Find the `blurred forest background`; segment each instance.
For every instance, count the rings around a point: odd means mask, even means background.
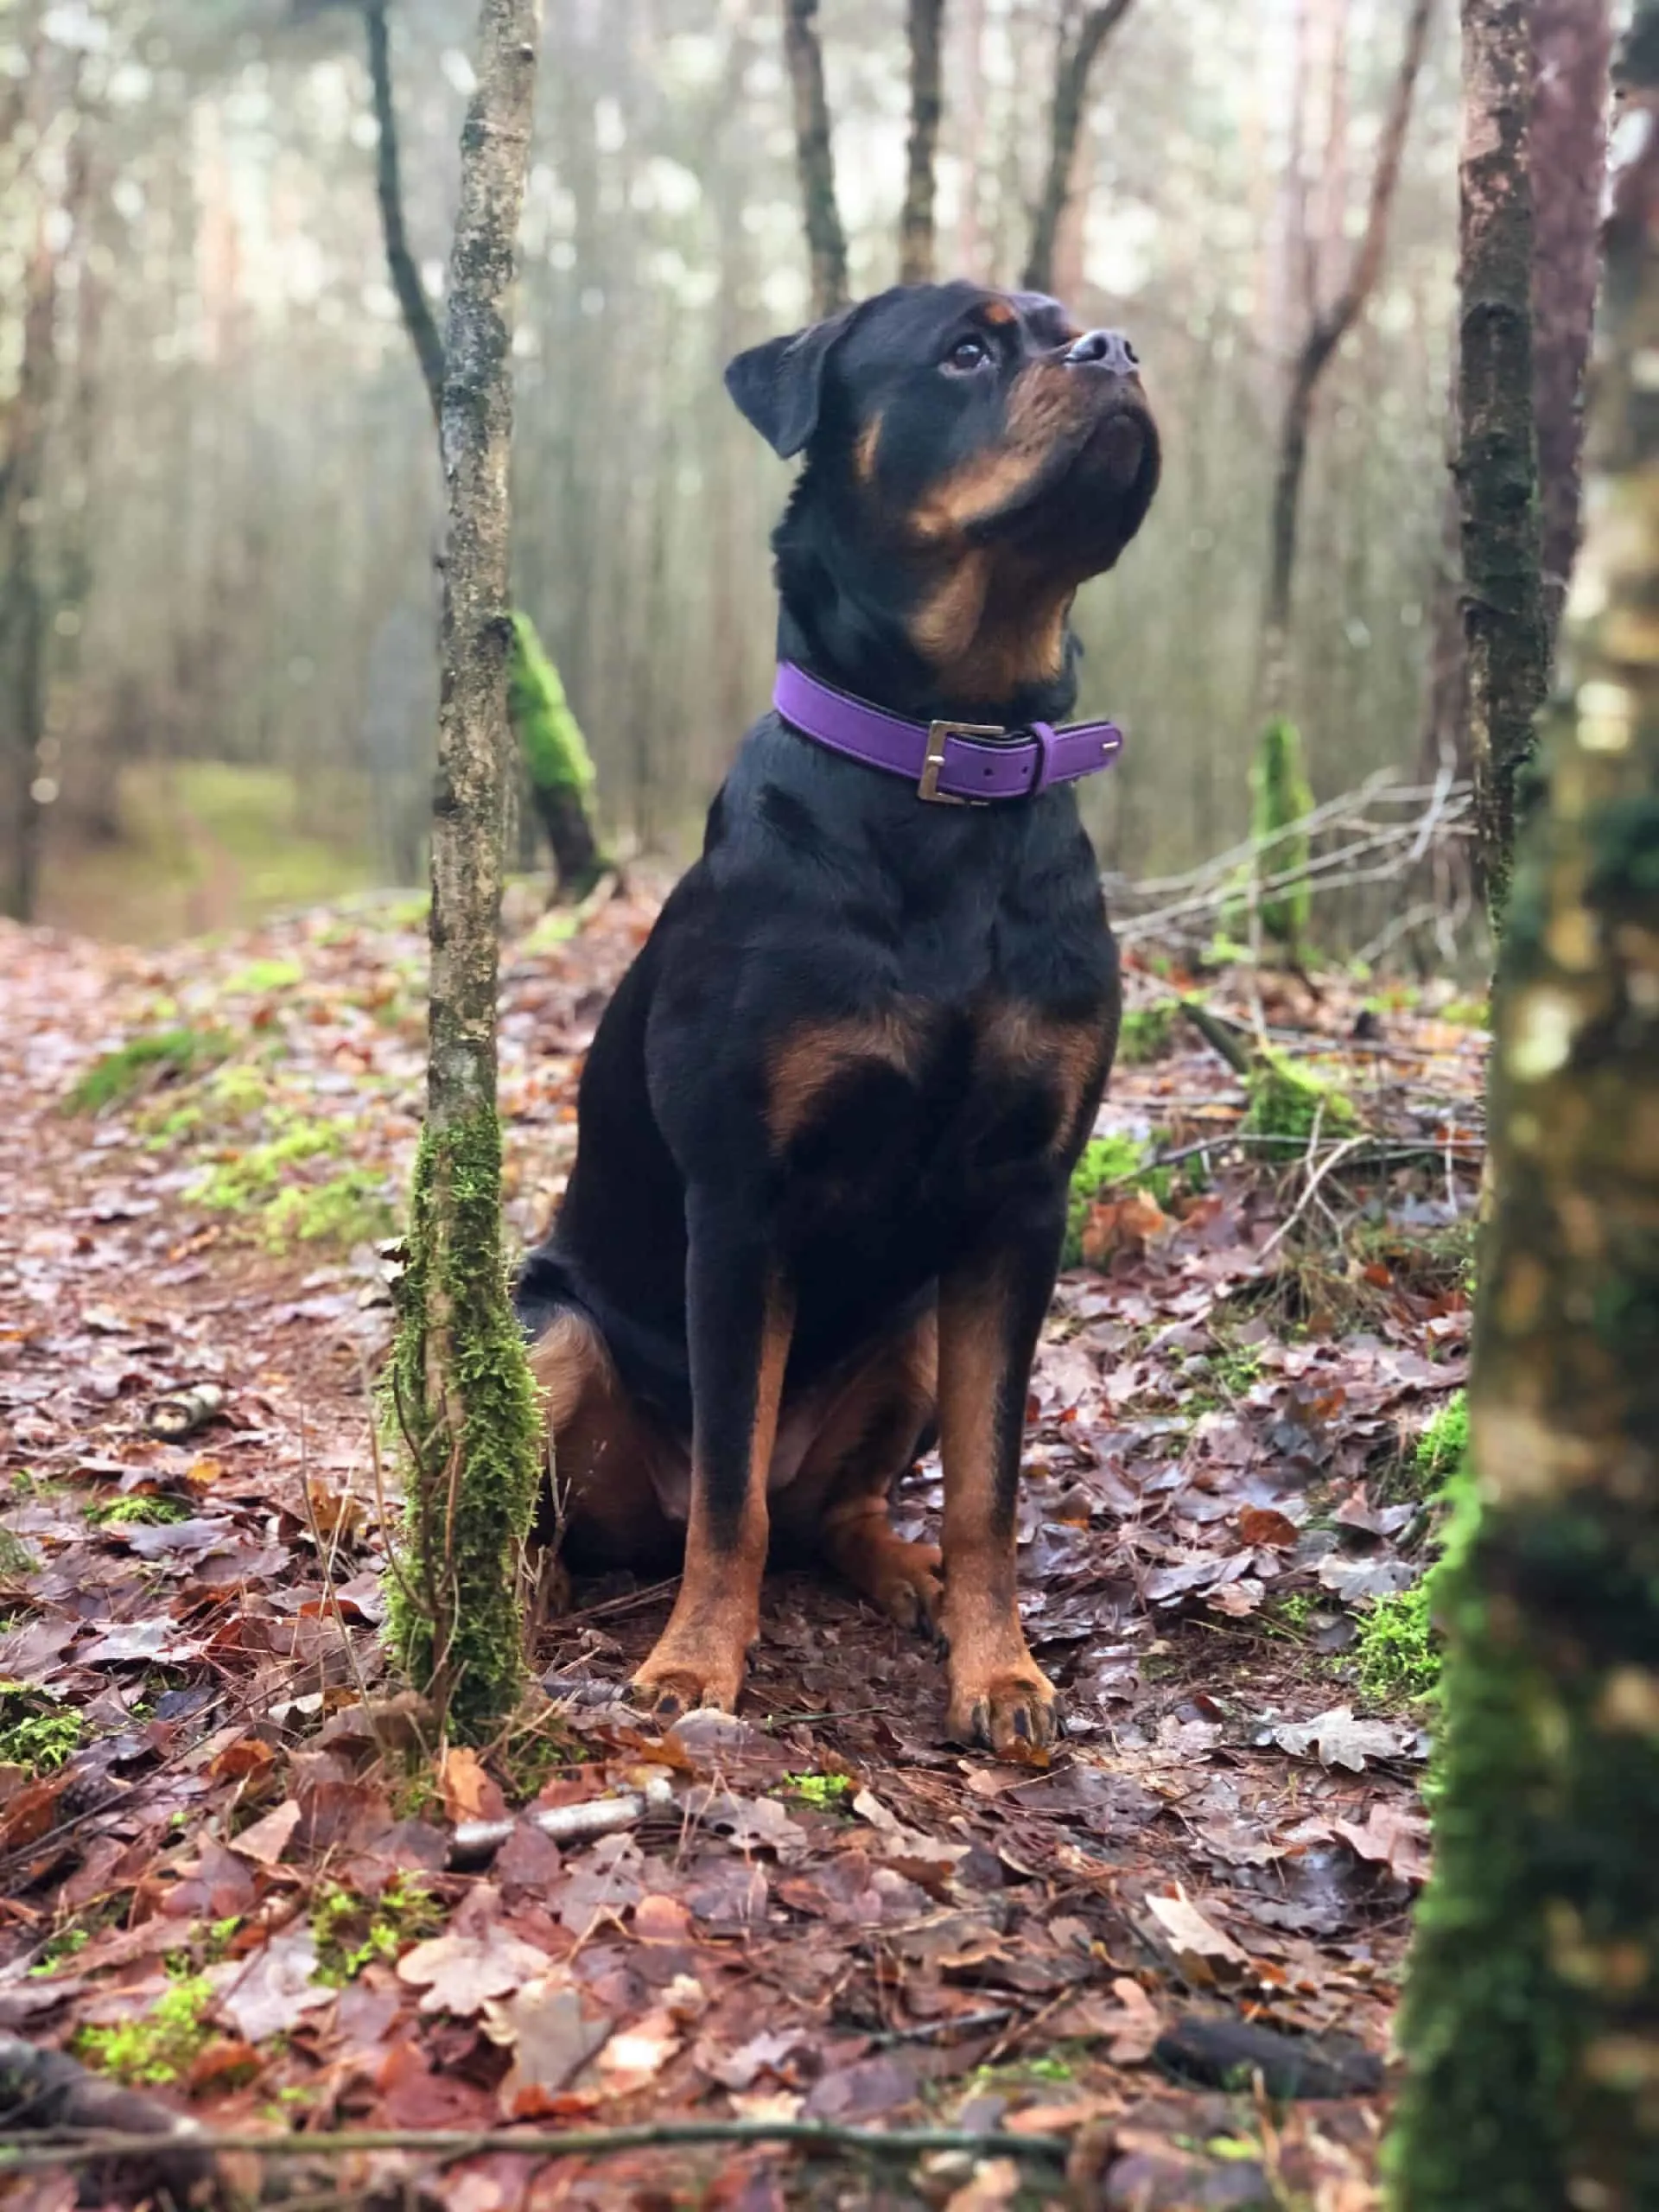
[[[420,879],[435,712],[435,552],[442,495],[427,399],[387,273],[362,5],[327,0],[10,0],[0,35],[0,713],[6,840],[39,824],[35,911],[42,920],[143,940],[232,924],[270,906]],[[1166,488],[1122,570],[1083,594],[1086,711],[1111,711],[1131,736],[1122,766],[1086,802],[1105,867],[1142,878],[1185,868],[1246,833],[1279,429],[1299,349],[1351,270],[1407,31],[1401,0],[1142,0],[1103,10],[1068,0],[956,0],[944,13],[937,270],[1019,283],[1050,157],[1056,78],[1092,16],[1113,16],[1090,79],[1051,285],[1089,323],[1119,323],[1134,337],[1166,432]],[[613,836],[683,859],[741,732],[766,704],[774,626],[766,538],[788,477],[729,406],[720,374],[734,351],[810,312],[791,93],[779,0],[550,0],[522,254],[514,587],[557,661],[597,764],[601,816]],[[1446,720],[1433,676],[1458,623],[1446,460],[1456,264],[1457,24],[1449,8],[1433,14],[1377,278],[1316,394],[1282,686],[1321,799],[1383,771],[1433,775]],[[906,0],[826,0],[817,15],[854,293],[895,281],[911,111]],[[387,11],[410,242],[430,295],[440,292],[451,229],[473,0],[401,0]]]

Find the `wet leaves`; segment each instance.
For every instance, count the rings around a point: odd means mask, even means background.
[[[1260,2162],[1205,2149],[1238,2127],[1230,2102],[1162,2084],[1153,2050],[1191,2014],[1255,2018],[1299,2050],[1336,2025],[1382,2050],[1405,1907],[1426,1868],[1419,1714],[1367,1707],[1343,1649],[1371,1604],[1420,1573],[1421,1513],[1401,1476],[1408,1440],[1461,1377],[1468,1314],[1455,1282],[1415,1287],[1411,1243],[1444,1227],[1446,1165],[1329,1176],[1319,1195],[1389,1239],[1381,1257],[1273,1243],[1303,1184],[1228,1154],[1236,1117],[1199,1046],[1120,1074],[1105,1125],[1173,1154],[1210,1145],[1203,1177],[1103,1195],[1082,1230],[1093,1267],[1063,1277],[1033,1384],[1018,1538],[1027,1630],[1065,1694],[1073,1732],[1045,1770],[999,1763],[944,1740],[942,1673],[927,1652],[825,1581],[773,1576],[742,1718],[692,1713],[662,1738],[620,1696],[671,1597],[618,1578],[584,1586],[537,1655],[550,1690],[522,1741],[473,1752],[439,1744],[426,1710],[385,1677],[382,1493],[365,1390],[388,1325],[385,1263],[371,1245],[268,1253],[192,1196],[204,1156],[238,1134],[168,1135],[141,1098],[85,1127],[57,1111],[60,1091],[169,997],[185,1020],[251,1041],[228,1061],[309,1121],[346,1117],[353,1167],[400,1189],[421,1109],[420,937],[390,912],[296,918],[234,946],[137,956],[9,933],[0,1109],[22,1141],[0,1164],[0,1522],[26,1552],[1,1558],[0,1845],[14,1916],[0,1927],[0,2021],[60,2044],[92,2020],[138,2018],[181,1978],[205,1986],[202,2049],[169,2094],[207,2120],[283,2109],[395,2127],[689,2114],[899,2121],[930,2113],[1072,2137],[1084,2202],[1230,2202]],[[574,1081],[600,1006],[649,924],[648,906],[619,900],[552,953],[506,960],[502,1087],[514,1233],[537,1230],[569,1169]],[[1479,1076],[1460,1034],[1400,1014],[1381,1027],[1414,1046],[1397,1082],[1370,1055],[1376,1126],[1421,1137],[1467,1124]],[[1291,2113],[1279,2143],[1286,2188],[1347,2211],[1366,2202],[1374,2120],[1361,2084],[1309,2133]],[[575,2205],[660,2201],[716,2169],[677,2155],[569,2178]],[[925,2176],[929,2201],[970,2209],[1014,2201],[1009,2161],[971,2159]],[[78,1714],[78,1746],[49,1774],[3,1751],[14,1719]],[[444,2201],[474,2212],[518,2203],[524,2177],[477,2159],[446,2173]],[[789,2167],[771,2152],[734,2163],[729,2202],[793,2202]],[[899,1487],[901,1533],[931,1535],[941,1491],[931,1459]],[[1333,1047],[1354,1013],[1336,978],[1324,1006],[1279,1009]],[[238,972],[283,960],[301,981],[248,1000]]]

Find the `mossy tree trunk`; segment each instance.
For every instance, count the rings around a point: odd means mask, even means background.
[[[1433,1878],[1419,1915],[1402,2033],[1409,2069],[1390,2159],[1398,2212],[1631,2212],[1659,2203],[1659,421],[1649,366],[1659,346],[1659,135],[1649,129],[1617,183],[1590,429],[1587,526],[1567,650],[1574,704],[1547,736],[1545,796],[1522,830],[1500,964],[1492,1096],[1496,1210],[1484,1249],[1471,1415],[1481,1518],[1469,1554],[1436,1593],[1449,1627]],[[1642,0],[1629,60],[1639,102],[1659,105],[1659,0]]]
[[[1285,714],[1287,704],[1287,646],[1299,530],[1300,499],[1306,467],[1315,397],[1331,360],[1371,296],[1382,270],[1388,227],[1398,181],[1416,82],[1421,71],[1433,0],[1413,0],[1401,60],[1378,143],[1364,228],[1339,291],[1326,306],[1309,298],[1307,327],[1294,362],[1281,421],[1271,512],[1268,569],[1256,684],[1257,703],[1269,720]]]
[[[1128,13],[1132,0],[1103,0],[1089,8],[1073,31],[1064,17],[1059,29],[1054,87],[1051,100],[1048,154],[1044,179],[1035,210],[1022,281],[1025,289],[1048,293],[1053,287],[1057,244],[1073,190],[1079,140],[1087,108],[1090,79],[1102,48]]]
[[[810,267],[813,316],[821,319],[847,303],[849,296],[847,247],[836,194],[832,141],[822,50],[816,22],[819,0],[782,0],[785,54],[791,86],[798,169]]]
[[[1609,64],[1612,32],[1608,0],[1533,0],[1532,173],[1548,182],[1535,200],[1532,285],[1534,362],[1533,385],[1541,499],[1541,565],[1545,613],[1552,639],[1559,622],[1580,536],[1581,404],[1599,264],[1599,231],[1605,160]]]
[[[501,1154],[496,1100],[498,942],[507,765],[506,666],[512,635],[507,588],[512,316],[516,239],[526,178],[539,11],[536,0],[480,0],[476,87],[463,129],[461,197],[448,283],[441,436],[448,496],[438,763],[434,798],[428,1110],[417,1166],[393,1370],[398,1413],[410,1452],[407,1543],[395,1594],[394,1628],[406,1664],[458,1735],[482,1736],[516,1701],[523,1680],[523,1549],[542,1471],[540,1424],[524,1346],[511,1306],[500,1236]]]
[[[908,0],[907,28],[910,60],[911,112],[906,167],[906,184],[899,225],[899,281],[906,283],[930,282],[934,275],[935,245],[936,155],[942,113],[941,72],[944,0]]]
[[[1478,870],[1495,924],[1506,905],[1516,832],[1518,781],[1534,748],[1535,720],[1547,692],[1549,649],[1543,607],[1534,409],[1531,293],[1534,231],[1529,149],[1533,73],[1530,0],[1463,0],[1464,129],[1460,161],[1459,474],[1462,506],[1461,544]]]

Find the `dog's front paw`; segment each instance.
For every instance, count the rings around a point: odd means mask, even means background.
[[[1048,1750],[1064,1732],[1064,1719],[1056,1691],[1028,1655],[1023,1661],[982,1675],[971,1675],[952,1668],[946,1730],[954,1741],[981,1745],[1004,1758],[1024,1762]]]
[[[734,1713],[744,1674],[744,1649],[740,1645],[734,1653],[711,1643],[692,1644],[671,1634],[665,1635],[631,1681],[632,1700],[667,1727],[688,1711],[712,1707],[728,1713]]]

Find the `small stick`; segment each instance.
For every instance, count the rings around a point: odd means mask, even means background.
[[[208,2157],[245,2152],[276,2159],[344,2157],[386,2152],[411,2152],[446,2162],[470,2157],[510,2155],[544,2160],[596,2157],[656,2147],[775,2143],[870,2157],[910,2158],[925,2153],[961,2152],[980,2158],[1003,2157],[1047,2163],[1065,2162],[1071,2148],[1067,2138],[1056,2134],[919,2127],[884,2130],[820,2122],[756,2120],[663,2122],[607,2128],[545,2131],[367,2130],[282,2134],[199,2129],[162,2140]],[[54,2131],[50,2133],[0,2133],[0,2175],[83,2166],[109,2158],[156,2154],[159,2140],[154,2134]]]

